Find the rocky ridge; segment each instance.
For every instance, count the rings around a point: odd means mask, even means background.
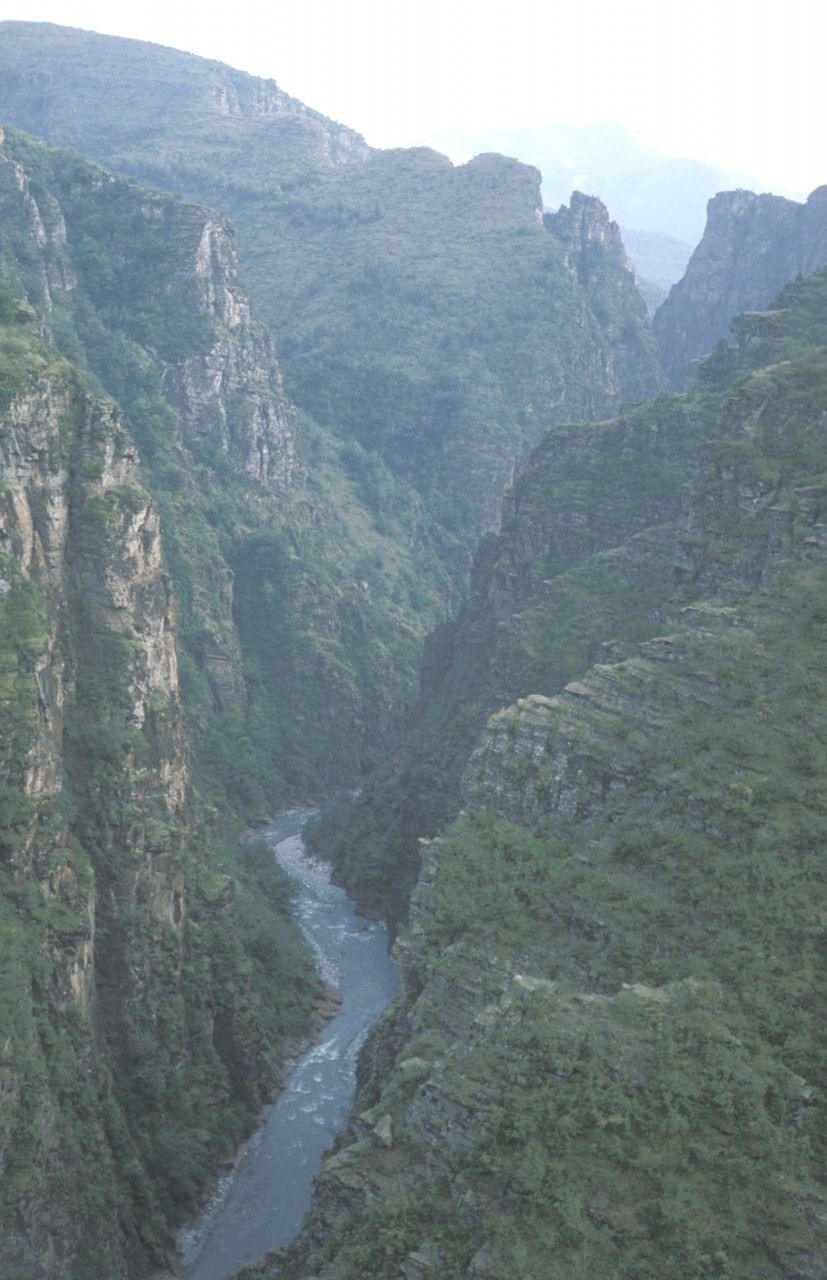
[[[719,193],[708,202],[706,229],[687,266],[686,272],[653,317],[652,326],[663,366],[671,385],[678,385],[686,366],[711,352],[721,339],[730,340],[730,323],[739,313],[765,310],[788,283],[800,275],[808,276],[827,263],[827,186],[815,189],[804,204],[777,196],[740,190]]]

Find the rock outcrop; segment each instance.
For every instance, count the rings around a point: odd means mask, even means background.
[[[611,366],[603,371],[603,378],[616,383],[621,400],[632,402],[651,398],[661,387],[657,361],[652,359],[648,341],[646,304],[638,292],[634,273],[627,257],[619,227],[600,200],[575,190],[568,206],[562,205],[556,213],[545,213],[543,221],[548,231],[562,247],[566,264],[592,301],[604,333],[605,357]],[[597,417],[602,415],[591,413],[582,416]]]
[[[719,193],[708,203],[706,228],[681,281],[674,286],[651,322],[663,366],[671,385],[677,385],[686,366],[711,352],[721,339],[730,340],[729,325],[738,313],[765,310],[786,285],[800,275],[808,276],[827,263],[827,186],[815,189],[804,204],[773,195],[740,190]]]
[[[2,704],[4,755],[2,768],[4,873],[31,947],[46,970],[36,976],[21,965],[22,1005],[7,1028],[5,1078],[13,1084],[0,1157],[7,1174],[3,1197],[0,1260],[5,1273],[29,1277],[63,1276],[91,1229],[86,1213],[68,1221],[53,1184],[72,1167],[67,1146],[77,1140],[78,1112],[52,1071],[57,1062],[102,1087],[104,1065],[94,1047],[111,1033],[99,980],[118,947],[130,947],[135,963],[158,968],[150,955],[165,929],[179,938],[188,907],[182,853],[190,800],[187,749],[178,690],[174,601],[162,560],[158,511],[137,478],[137,453],[110,404],[79,393],[66,366],[31,347],[31,366],[3,407],[0,446],[4,658],[6,687]],[[93,1197],[107,1180],[120,1183],[100,1116],[89,1116],[84,1146],[102,1165],[89,1180]],[[126,1273],[114,1204],[101,1203],[102,1218],[95,1235],[113,1276]],[[115,943],[111,927],[126,914],[141,918],[144,941],[137,951],[126,930]],[[59,1022],[76,1016],[75,1063],[61,1056]],[[95,875],[95,865],[119,866],[117,910],[105,875]],[[26,632],[14,624],[22,609],[33,619]]]
[[[175,209],[175,235],[179,235],[183,214],[192,225],[192,239],[182,252],[181,275],[195,280],[199,286],[199,310],[220,325],[213,347],[172,363],[162,357],[164,391],[194,438],[207,440],[224,452],[233,451],[242,469],[262,484],[273,484],[283,495],[297,472],[294,415],[283,394],[275,345],[267,331],[253,321],[249,300],[237,284],[238,265],[234,233],[227,222],[193,207],[186,211]],[[173,212],[161,202],[146,209],[146,216],[161,224]]]

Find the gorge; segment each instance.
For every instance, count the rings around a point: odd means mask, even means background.
[[[495,154],[458,166],[426,148],[383,152],[264,81],[178,51],[38,23],[0,22],[0,931],[0,1271],[11,1280],[143,1280],[175,1264],[174,1239],[274,1094],[284,1063],[307,1035],[324,985],[296,919],[296,890],[265,841],[245,838],[272,814],[359,787],[302,830],[363,914],[356,947],[389,925],[401,986],[361,1048],[353,1109],[317,1172],[312,1208],[296,1238],[243,1267],[243,1280],[566,1280],[579,1275],[617,1280],[822,1280],[826,1253],[824,1061],[827,392],[827,231],[822,187],[805,204],[738,191],[714,197],[703,241],[650,327],[617,227],[598,197],[576,192],[559,211],[542,210],[538,170]]]

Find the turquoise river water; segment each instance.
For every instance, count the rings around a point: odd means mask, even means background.
[[[381,924],[358,917],[344,891],[330,883],[329,869],[308,856],[302,837],[303,824],[317,811],[308,809],[283,813],[263,834],[279,862],[299,884],[298,916],[313,946],[321,973],[342,995],[342,1012],[324,1027],[319,1040],[297,1062],[286,1085],[234,1170],[224,1178],[202,1216],[178,1236],[182,1280],[222,1280],[235,1268],[294,1238],[310,1202],[313,1176],[354,1099],[356,1058],[369,1028],[393,996],[398,981],[388,954],[386,930]]]

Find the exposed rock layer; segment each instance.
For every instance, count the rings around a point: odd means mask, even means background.
[[[758,195],[744,190],[718,193],[708,204],[706,228],[681,281],[675,285],[653,319],[653,329],[666,376],[676,386],[686,365],[711,352],[721,339],[729,339],[730,322],[741,312],[764,311],[787,284],[799,275],[808,276],[827,263],[827,186],[815,189],[804,204],[769,194]]]

